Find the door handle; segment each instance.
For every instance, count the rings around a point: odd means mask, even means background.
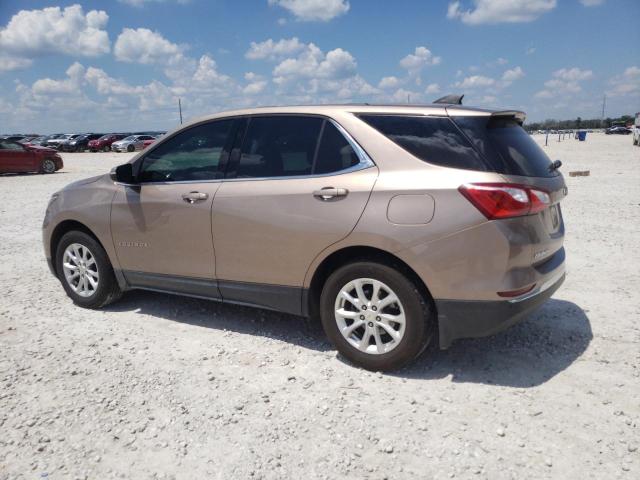
[[[319,190],[316,190],[313,192],[313,196],[320,200],[324,201],[328,201],[334,199],[338,199],[347,196],[348,190],[344,188],[325,187]]]
[[[200,192],[194,191],[188,193],[182,194],[182,199],[186,202],[190,204],[193,204],[197,202],[205,200],[208,198],[208,194]]]

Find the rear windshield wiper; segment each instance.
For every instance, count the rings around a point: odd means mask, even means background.
[[[559,160],[554,160],[549,166],[549,171],[552,172],[557,170],[562,166],[562,162]]]

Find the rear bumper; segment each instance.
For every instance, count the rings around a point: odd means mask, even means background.
[[[512,300],[500,301],[435,300],[438,313],[440,348],[445,349],[449,347],[454,340],[462,338],[474,338],[492,335],[506,329],[515,324],[537,308],[552,296],[561,285],[565,278],[564,264],[563,264],[547,277],[544,282],[532,292]]]

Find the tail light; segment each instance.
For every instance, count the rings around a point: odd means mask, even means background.
[[[476,183],[459,186],[459,191],[463,195],[490,220],[516,217],[538,213],[551,205],[551,200],[549,194],[542,190],[523,185],[506,183]]]

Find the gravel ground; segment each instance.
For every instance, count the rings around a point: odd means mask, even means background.
[[[548,153],[564,161],[563,171],[590,169],[590,177],[567,177],[569,195],[563,204],[569,277],[554,297],[526,321],[492,338],[460,341],[447,351],[430,353],[408,369],[389,375],[369,373],[344,363],[326,341],[319,326],[294,316],[148,292],[130,292],[103,312],[75,308],[48,270],[42,252],[40,226],[49,195],[71,181],[103,172],[128,158],[127,154],[65,154],[65,169],[54,175],[0,176],[0,454],[0,479],[27,478],[266,478],[517,478],[640,478],[640,148],[631,146],[631,138],[593,134],[585,142],[549,140]]]

